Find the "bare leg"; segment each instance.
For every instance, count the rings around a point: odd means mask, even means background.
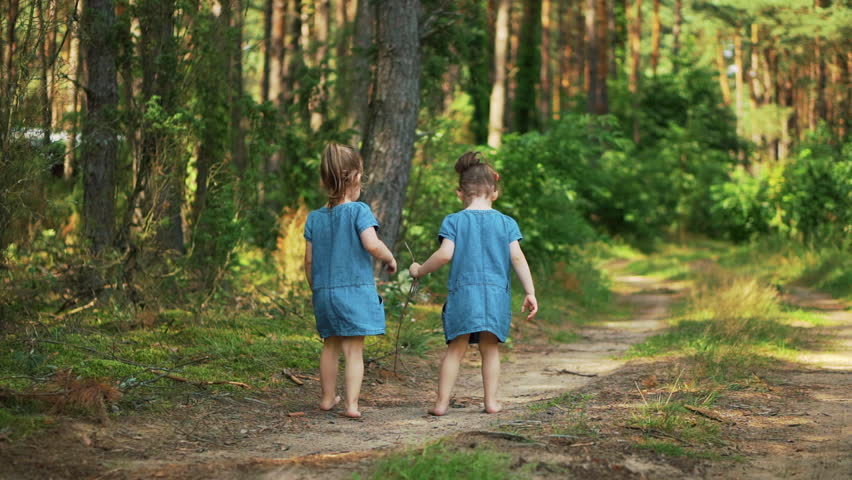
[[[321,399],[319,405],[320,410],[330,410],[340,399],[336,394],[336,381],[338,373],[338,365],[341,348],[341,337],[335,336],[324,338],[324,343],[320,359],[320,367]]]
[[[497,400],[497,393],[500,371],[499,342],[496,336],[489,332],[482,332],[480,336],[479,348],[482,359],[482,368],[481,366],[484,390],[484,408],[486,413],[497,413],[503,408]]]
[[[345,361],[345,416],[352,418],[359,418],[361,414],[358,408],[358,401],[364,373],[363,354],[364,340],[364,336],[355,336],[351,337],[342,337],[342,349]]]
[[[461,361],[465,354],[468,346],[469,338],[469,334],[464,334],[457,337],[451,341],[442,359],[440,367],[438,393],[436,402],[434,407],[428,411],[431,415],[442,416],[446,414],[449,408],[452,390],[457,378]]]

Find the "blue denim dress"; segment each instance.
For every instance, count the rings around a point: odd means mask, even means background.
[[[306,222],[304,238],[312,244],[312,281],[313,305],[318,333],[322,337],[376,335],[385,333],[385,315],[381,300],[377,293],[373,273],[373,260],[360,241],[360,233],[367,229],[379,226],[368,205],[361,202],[350,202],[331,208],[324,207],[310,213]]]
[[[478,343],[480,331],[492,332],[502,343],[508,337],[511,318],[510,243],[522,239],[517,221],[495,210],[485,210],[463,210],[445,217],[439,231],[439,242],[445,238],[453,241],[455,245],[448,283],[448,295],[442,316],[445,336],[447,342],[461,335],[470,334],[470,343]]]

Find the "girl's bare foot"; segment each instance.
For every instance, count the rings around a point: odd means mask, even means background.
[[[354,410],[346,410],[343,414],[345,417],[353,419],[358,419],[362,416],[360,412],[356,409]]]
[[[319,404],[319,409],[325,411],[331,410],[341,399],[341,397],[340,396],[336,396],[330,401],[329,401],[322,399],[321,400]]]
[[[495,402],[492,404],[486,404],[484,410],[485,413],[492,414],[502,411],[502,406],[499,402]]]
[[[427,411],[430,415],[437,416],[442,416],[446,415],[448,411],[448,407],[442,407],[436,406],[432,408],[427,410]]]

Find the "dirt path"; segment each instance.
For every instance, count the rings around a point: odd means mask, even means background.
[[[628,347],[665,328],[669,305],[681,292],[646,277],[617,277],[618,300],[634,307],[632,317],[581,329],[582,340],[571,344],[547,345],[545,335],[529,335],[505,351],[500,395],[506,409],[498,415],[483,415],[477,352],[471,348],[457,387],[454,407],[446,417],[436,418],[424,414],[435,392],[437,353],[425,359],[407,359],[398,379],[375,367],[368,369],[362,394],[363,420],[355,421],[314,409],[319,387],[311,380],[279,399],[270,394],[233,398],[229,394],[192,393],[167,411],[120,416],[107,424],[65,419],[48,435],[41,435],[0,452],[0,479],[60,478],[139,479],[159,478],[194,479],[351,479],[353,470],[364,472],[379,454],[460,433],[461,449],[483,442],[482,433],[508,428],[523,432],[525,422],[538,422],[536,428],[562,422],[573,413],[556,407],[532,414],[531,403],[572,391],[591,395],[583,415],[594,436],[571,442],[544,436],[538,446],[491,438],[487,443],[513,455],[517,462],[542,464],[541,478],[626,479],[649,478],[664,479],[695,478],[751,479],[799,478],[828,480],[852,478],[852,404],[852,314],[844,304],[809,290],[792,290],[784,301],[818,311],[829,323],[818,327],[801,325],[831,341],[800,355],[798,364],[781,362],[760,373],[753,387],[725,392],[714,406],[714,413],[725,420],[721,456],[713,460],[656,453],[634,447],[643,434],[625,427],[633,409],[643,401],[635,385],[643,383],[646,395],[663,395],[652,384],[671,384],[682,368],[675,357],[626,362],[614,359]]]
[[[471,348],[458,383],[453,408],[447,416],[439,418],[426,415],[425,411],[434,395],[437,358],[404,370],[410,373],[401,380],[368,374],[362,395],[364,420],[355,421],[313,409],[316,394],[306,392],[305,398],[286,406],[292,416],[282,412],[271,417],[262,404],[254,406],[259,415],[235,414],[244,423],[237,436],[234,426],[230,430],[230,439],[212,446],[204,442],[210,429],[217,429],[200,416],[188,416],[174,425],[179,434],[166,442],[167,448],[147,451],[137,459],[108,459],[112,469],[103,478],[147,478],[159,476],[181,478],[351,478],[351,469],[335,467],[336,461],[351,462],[381,450],[416,444],[456,433],[489,430],[529,411],[529,404],[585,385],[597,376],[604,376],[620,368],[625,362],[614,358],[629,347],[664,327],[668,305],[676,293],[645,277],[623,277],[617,279],[625,291],[620,300],[635,306],[635,316],[630,319],[585,328],[580,332],[584,340],[570,344],[518,344],[503,361],[501,393],[504,411],[496,415],[482,414],[482,390],[477,351]],[[145,437],[158,433],[141,426],[126,425],[122,437]],[[318,462],[324,464],[320,474],[312,466]],[[115,440],[116,435],[105,435]]]

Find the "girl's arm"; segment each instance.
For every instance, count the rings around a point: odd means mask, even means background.
[[[309,288],[312,288],[312,242],[306,242],[306,246],[304,264],[305,273]]]
[[[415,278],[419,278],[435,271],[447,263],[452,259],[454,251],[454,242],[446,238],[444,238],[438,250],[434,252],[424,264],[413,263],[409,269],[410,274]]]
[[[371,255],[382,262],[385,266],[386,271],[391,274],[397,272],[397,264],[391,252],[382,240],[378,238],[375,228],[367,228],[359,234],[363,246],[367,251]]]
[[[527,318],[529,320],[535,316],[538,310],[538,304],[536,299],[534,286],[530,270],[528,264],[518,241],[513,241],[510,245],[510,256],[513,267],[520,280],[525,291],[526,295],[522,308],[522,312],[529,311]]]

